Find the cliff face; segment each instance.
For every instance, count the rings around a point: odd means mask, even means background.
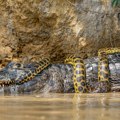
[[[11,60],[16,58],[21,61],[25,61],[26,62],[39,60],[40,56],[51,57],[53,61],[63,61],[65,55],[69,54],[73,54],[80,55],[84,57],[87,57],[96,55],[98,49],[106,47],[116,47],[120,46],[120,21],[118,18],[118,13],[120,12],[120,8],[111,8],[111,0],[14,0],[16,1],[10,0],[0,0],[0,59],[3,60],[7,59]]]

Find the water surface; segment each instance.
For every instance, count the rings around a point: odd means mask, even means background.
[[[107,94],[50,94],[26,96],[0,96],[0,120],[119,120],[120,118],[120,93],[111,93]]]

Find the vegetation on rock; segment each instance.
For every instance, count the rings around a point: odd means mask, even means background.
[[[113,7],[120,6],[120,0],[112,0],[112,5]]]

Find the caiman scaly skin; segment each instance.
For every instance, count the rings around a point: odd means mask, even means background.
[[[98,73],[97,75],[98,71],[98,67],[99,59],[96,57],[92,57],[94,58],[88,59],[85,60],[86,68],[86,77],[87,83],[90,89],[88,90],[92,92],[94,92],[92,91],[99,92],[107,90],[106,88],[107,84],[106,86],[106,82],[103,81],[103,82],[98,81],[98,75],[97,77]],[[111,88],[111,92],[114,91],[120,91],[120,53],[116,54],[108,55],[109,72],[110,73],[109,76],[109,80],[108,84],[109,84]],[[109,87],[107,87],[108,88],[109,90]]]
[[[107,92],[110,92],[111,88],[111,86],[109,80],[109,65],[107,55],[115,53],[120,53],[120,48],[103,48],[104,49],[100,49],[98,52],[98,59],[99,57],[98,66],[98,79],[99,85],[96,91],[97,92],[103,93]],[[73,65],[74,69],[74,74],[73,78],[74,84],[74,88],[76,93],[83,93],[87,92],[86,78],[85,69],[83,60],[78,57],[67,57],[65,61],[65,63]]]
[[[39,62],[39,63],[37,68],[33,71],[30,70],[28,74],[24,77],[16,80],[15,84],[18,85],[20,85],[31,80],[39,73],[43,70],[49,65],[50,65],[50,59],[49,58],[45,58],[43,59]]]
[[[53,92],[57,92],[64,93],[62,92],[69,93],[73,93],[75,92],[74,88],[73,77],[73,70],[74,70],[72,65],[60,64],[54,64],[50,65],[41,72],[36,75],[33,79],[20,85],[5,86],[0,88],[0,93],[3,94],[27,94]],[[0,79],[3,80],[24,80],[20,78],[22,77],[23,78],[30,72],[28,71],[33,71],[38,67],[38,63],[33,63],[26,65],[20,65],[23,67],[19,67],[14,63],[10,63],[1,71],[0,72]],[[98,57],[94,57],[89,59],[84,60],[85,67],[86,73],[86,81],[88,88],[88,92],[93,92],[97,89],[98,89],[99,84],[98,79],[98,64],[99,60]],[[111,91],[120,91],[120,54],[111,54],[113,55],[108,55],[109,69],[110,73],[109,78],[110,79]],[[104,86],[105,85],[101,86],[104,87]]]
[[[25,75],[27,76],[22,77],[22,75],[19,79],[11,80],[1,80],[0,82],[0,86],[8,86],[16,84],[14,85],[20,85],[31,80],[39,73],[47,67],[50,63],[50,59],[49,58],[45,58],[41,60],[35,70],[31,71],[30,69],[29,72]]]
[[[102,48],[104,49],[100,49],[98,52],[98,59],[99,57],[98,66],[98,79],[99,85],[96,91],[97,92],[103,93],[108,92],[112,91],[111,90],[111,87],[109,79],[109,74],[110,76],[109,69],[109,65],[107,56],[110,54],[119,53],[120,53],[120,48]]]

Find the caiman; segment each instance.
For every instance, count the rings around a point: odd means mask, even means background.
[[[5,95],[12,94],[30,94],[55,92],[60,93],[72,93],[76,92],[75,90],[73,78],[74,78],[74,66],[69,64],[50,64],[50,60],[47,58],[45,58],[38,63],[24,64],[10,62],[5,68],[0,71],[0,83],[1,81],[0,93]],[[84,78],[86,82],[85,83],[86,88],[83,92],[93,93],[94,92],[105,92],[103,91],[99,91],[99,86],[98,67],[99,59],[98,57],[94,57],[92,58],[86,59],[82,62],[84,62],[85,71],[84,72],[86,73]],[[109,70],[109,74],[110,92],[119,92],[120,90],[120,53],[116,53],[116,54],[109,55],[107,56],[108,60]],[[103,90],[104,88],[104,84],[102,84]]]

